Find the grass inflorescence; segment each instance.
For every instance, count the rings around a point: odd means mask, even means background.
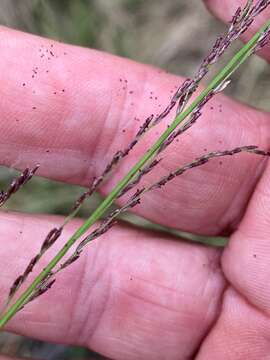
[[[1,207],[9,200],[11,196],[17,192],[21,187],[31,180],[34,175],[37,171],[40,165],[36,165],[33,169],[27,168],[16,178],[13,180],[5,191],[1,190],[0,193],[0,207]]]
[[[106,232],[115,224],[117,217],[140,203],[145,193],[162,187],[182,174],[206,163],[212,159],[223,156],[231,156],[244,152],[264,156],[269,156],[270,152],[259,149],[254,145],[239,147],[229,150],[212,152],[202,156],[178,168],[146,187],[137,188],[142,178],[154,169],[162,160],[160,154],[178,137],[193,126],[201,115],[204,107],[214,96],[222,91],[229,85],[233,74],[251,55],[260,50],[270,41],[270,20],[253,36],[251,40],[236,53],[224,68],[220,70],[204,90],[191,102],[191,98],[197,91],[201,82],[209,72],[212,66],[216,64],[232,43],[248,30],[258,15],[269,6],[270,0],[260,0],[255,3],[249,0],[244,8],[238,8],[232,19],[227,32],[218,38],[208,54],[204,59],[193,79],[188,79],[180,85],[166,108],[159,114],[155,116],[151,114],[142,124],[134,138],[125,149],[116,152],[100,176],[96,178],[86,191],[78,198],[70,214],[61,227],[53,229],[47,236],[42,245],[39,252],[29,263],[23,274],[16,279],[11,288],[7,302],[7,309],[0,319],[0,329],[4,326],[14,315],[28,303],[51,288],[55,281],[56,274],[78,260],[86,245]],[[84,223],[73,235],[18,299],[11,306],[10,304],[17,292],[42,256],[55,242],[61,234],[64,226],[74,217],[85,200],[91,196],[108,177],[120,163],[133,149],[148,131],[158,124],[170,114],[174,108],[176,114],[170,125],[156,141],[114,188]],[[64,257],[75,243],[95,224],[101,219],[115,201],[115,200],[133,190],[135,190],[122,207],[110,212],[97,228],[80,241],[71,255],[64,260]],[[6,201],[11,194],[18,190],[21,185],[28,181],[37,169],[31,171],[27,169],[21,176],[11,184],[10,189],[5,193],[1,193],[2,201]]]

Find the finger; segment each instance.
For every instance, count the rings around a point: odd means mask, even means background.
[[[205,3],[210,10],[218,17],[223,21],[227,23],[230,21],[237,8],[240,6],[244,7],[247,2],[246,0],[226,0],[222,1],[216,0],[204,0]],[[248,32],[244,34],[243,39],[246,41],[250,39],[251,35],[255,33],[269,18],[270,12],[269,6],[262,14],[260,14]],[[264,50],[261,51],[261,55],[269,61],[270,59],[270,49],[267,45]],[[257,4],[257,0],[253,2]]]
[[[224,285],[223,276],[219,269],[219,252],[213,249],[182,243],[172,239],[123,227],[115,227],[109,233],[90,245],[82,258],[57,276],[57,282],[51,290],[25,307],[8,325],[7,330],[48,341],[76,344],[89,347],[107,357],[120,360],[139,359],[170,359],[189,358],[199,345],[211,325],[216,318]],[[57,218],[31,217],[26,215],[2,214],[0,220],[0,230],[2,245],[0,249],[1,267],[0,290],[2,303],[11,283],[24,269],[31,255],[35,255],[40,245],[38,239],[43,238]],[[67,238],[78,224],[78,220],[67,228],[63,238]],[[52,255],[51,250],[40,265],[41,269]]]
[[[270,210],[270,193],[269,189],[270,169],[269,163],[267,168],[255,191],[243,220],[237,232],[233,235],[227,248],[222,258],[222,267],[226,277],[234,289],[227,292],[223,302],[222,314],[215,327],[209,336],[201,351],[202,356],[198,359],[207,359],[207,352],[211,349],[212,358],[226,359],[242,359],[247,358],[253,360],[262,358],[269,353],[270,340],[269,336],[270,326],[270,290],[269,279],[270,273],[269,268],[270,246],[269,242],[270,230],[269,214]]]
[[[270,170],[269,163],[263,176],[256,189],[243,220],[239,229],[232,238],[228,249],[225,251],[223,260],[224,270],[228,278],[234,286],[244,297],[248,298],[249,302],[262,311],[270,315],[270,286],[267,280],[270,274],[269,265],[270,247],[269,242],[270,230],[269,232],[270,194],[269,188]]]
[[[40,162],[40,175],[85,185],[92,181],[93,177],[100,174],[115,152],[129,144],[140,125],[136,118],[142,120],[150,114],[160,111],[161,106],[167,105],[171,94],[183,79],[163,73],[159,70],[98,52],[65,45],[2,28],[0,35],[0,45],[1,53],[0,68],[2,91],[0,102],[1,115],[0,124],[0,156],[2,164],[23,168]],[[260,166],[262,159],[249,155],[239,155],[239,159],[226,159],[222,162],[216,161],[182,176],[163,189],[150,193],[137,210],[140,214],[156,222],[190,231],[211,234],[217,233],[237,222],[243,210],[261,170]],[[182,136],[181,141],[171,146],[166,153],[160,167],[147,178],[148,183],[180,165],[192,160],[206,151],[226,149],[248,144],[266,147],[268,142],[269,122],[269,115],[236,103],[224,97],[218,96],[210,105],[205,108],[204,115],[196,126]],[[136,160],[143,155],[171,119],[171,116],[159,129],[153,130],[135,150],[103,190],[106,194],[119,181]]]
[[[210,360],[214,359],[227,360],[240,360],[245,359],[254,360],[268,358],[270,341],[269,336],[270,327],[269,318],[249,304],[250,303],[232,289],[225,291],[221,315],[217,322],[206,339],[203,343],[196,360]]]

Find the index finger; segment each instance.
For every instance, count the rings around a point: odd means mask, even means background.
[[[0,35],[0,48],[1,52],[0,67],[1,85],[0,154],[2,164],[22,168],[40,162],[40,175],[83,185],[89,184],[94,176],[99,175],[115,152],[129,144],[142,122],[149,114],[159,112],[162,107],[167,105],[171,95],[184,79],[168,74],[158,69],[96,51],[70,46],[18,32],[1,28]],[[177,179],[164,190],[151,193],[137,210],[144,216],[162,224],[202,233],[217,233],[238,219],[256,181],[256,172],[262,160],[248,155],[241,155],[246,161],[225,161],[217,166],[216,162]],[[258,145],[265,148],[268,140],[266,131],[269,127],[269,115],[246,107],[224,97],[217,97],[211,104],[205,108],[204,115],[198,124],[183,136],[181,142],[173,144],[168,150],[168,155],[161,164],[156,175],[151,173],[147,181],[153,181],[157,177],[207,151],[232,148],[243,145]],[[171,117],[168,117],[160,128],[151,132],[144,141],[138,145],[103,190],[106,194],[132,165],[149,147],[167,124]]]

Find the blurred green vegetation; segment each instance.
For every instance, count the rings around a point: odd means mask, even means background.
[[[103,14],[98,10],[93,1],[73,1],[69,0],[55,1],[38,1],[32,12],[34,29],[36,29],[36,33],[67,42],[79,45],[91,47],[99,47],[98,36],[101,30],[102,25],[105,21]]]
[[[167,1],[157,0],[25,0],[0,0],[0,24],[12,27],[69,43],[96,48],[140,61],[150,63],[175,73],[190,76],[203,57],[208,47],[216,37],[223,29],[222,25],[210,16],[199,0],[173,0]],[[20,211],[59,214],[67,214],[76,197],[81,193],[82,188],[44,179],[35,178],[10,200],[8,207]],[[263,61],[257,58],[253,58],[244,69],[240,71],[230,94],[243,101],[270,110],[269,98],[270,90],[264,86],[269,76],[269,70]],[[102,358],[83,349],[70,348],[37,342],[31,340],[23,341],[20,337],[4,335],[0,340],[0,350],[11,355],[32,356],[41,357],[47,360],[84,359]],[[15,171],[0,168],[0,190],[14,177]],[[92,202],[83,208],[80,215],[85,217],[100,200],[97,195]]]

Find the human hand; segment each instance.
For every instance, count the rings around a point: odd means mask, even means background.
[[[264,160],[245,154],[236,159],[223,160],[222,167],[214,162],[184,175],[163,189],[148,194],[136,211],[151,220],[184,230],[208,234],[217,234],[226,231],[233,232],[227,249],[223,252],[213,249],[181,242],[163,235],[136,230],[125,226],[118,226],[90,245],[81,260],[59,275],[55,288],[29,305],[8,324],[8,330],[45,340],[87,346],[113,359],[249,359],[261,359],[268,353],[268,337],[270,302],[267,261],[270,250],[268,243],[269,169]],[[178,77],[162,73],[156,69],[95,51],[71,47],[2,28],[0,32],[1,59],[0,70],[2,87],[0,131],[0,150],[2,165],[22,167],[41,163],[39,175],[86,186],[93,176],[100,173],[114,152],[129,142],[140,124],[133,120],[135,116],[142,120],[157,107],[167,104],[170,91],[183,80]],[[205,110],[202,119],[176,143],[171,146],[162,164],[166,170],[188,161],[201,154],[206,146],[208,151],[250,144],[268,148],[269,114],[252,109],[219,95]],[[55,217],[2,213],[0,219],[1,243],[1,273],[0,286],[3,302],[12,282],[39,248],[40,241],[60,218]],[[207,2],[222,15],[230,14],[235,1],[219,2],[213,0]],[[66,239],[77,227],[81,221],[77,220],[68,226],[62,238]],[[113,181],[120,180],[130,163],[125,162],[125,168],[118,171]],[[147,144],[142,144],[132,154],[137,157],[145,151]],[[49,61],[41,56],[47,49],[55,54]],[[151,91],[158,96],[158,101],[149,101]],[[110,181],[102,190],[106,194],[113,185]],[[40,266],[51,258],[52,252],[47,253]],[[37,67],[37,74],[32,79],[32,70]],[[263,53],[269,61],[269,51]],[[152,140],[156,137],[155,130],[152,135]],[[14,253],[19,254],[14,260]]]

